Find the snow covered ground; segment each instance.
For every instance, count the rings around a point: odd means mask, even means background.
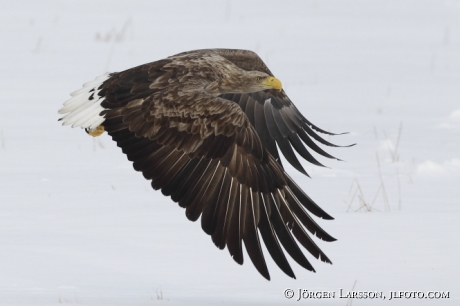
[[[50,305],[63,304],[104,305],[350,305],[347,298],[296,301],[299,289],[330,291],[351,290],[364,291],[382,291],[388,299],[354,299],[352,305],[460,305],[460,72],[460,0],[441,0],[219,1],[1,1],[0,17],[0,305]],[[326,150],[346,162],[319,159],[330,168],[316,168],[304,163],[312,178],[307,178],[289,168],[291,174],[305,191],[336,219],[332,221],[319,220],[320,225],[339,240],[333,243],[317,242],[335,264],[329,265],[311,259],[318,273],[311,273],[292,263],[298,280],[292,280],[279,271],[272,260],[268,260],[272,281],[264,280],[247,260],[243,266],[236,265],[225,250],[219,251],[196,223],[188,222],[181,207],[154,191],[106,134],[94,140],[81,130],[59,126],[57,110],[73,91],[106,71],[118,71],[187,50],[213,47],[250,49],[259,53],[283,84],[287,93],[309,120],[321,127],[336,132],[351,131],[348,135],[330,137],[331,141],[340,144],[358,143],[355,147]],[[450,291],[450,299],[389,299],[389,291]],[[295,290],[294,299],[286,299],[283,293],[288,287]]]

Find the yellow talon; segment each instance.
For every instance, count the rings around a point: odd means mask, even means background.
[[[101,125],[99,125],[96,129],[92,130],[89,131],[88,134],[94,137],[100,136],[104,131],[105,131],[103,126]]]

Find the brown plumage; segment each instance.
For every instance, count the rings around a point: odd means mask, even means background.
[[[315,133],[319,132],[334,135],[316,127],[301,114],[282,90],[281,85],[258,56],[254,52],[242,50],[212,49],[186,52],[117,73],[112,73],[85,85],[84,89],[77,91],[59,112],[68,114],[62,118],[64,124],[83,127],[90,131],[105,130],[133,163],[134,169],[141,171],[146,179],[151,180],[151,185],[186,209],[186,216],[194,222],[201,217],[202,228],[220,249],[227,247],[234,261],[243,264],[243,243],[255,267],[265,278],[270,279],[260,242],[261,237],[274,261],[290,277],[296,278],[281,247],[299,264],[310,271],[315,271],[299,247],[297,241],[316,258],[331,264],[329,259],[313,241],[307,231],[325,241],[335,240],[312,219],[309,212],[323,219],[333,219],[310,199],[284,171],[277,148],[296,169],[307,175],[293,150],[312,164],[321,165],[309,152],[305,146],[326,157],[333,158],[316,145],[312,138],[325,145],[334,146]]]

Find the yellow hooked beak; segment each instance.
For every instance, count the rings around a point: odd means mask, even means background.
[[[260,84],[263,86],[272,89],[276,89],[280,91],[282,90],[282,85],[279,79],[271,76],[267,78]]]

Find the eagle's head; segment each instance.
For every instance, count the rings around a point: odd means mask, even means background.
[[[280,80],[263,72],[257,71],[247,71],[240,69],[234,69],[231,73],[227,74],[223,80],[220,83],[219,89],[221,93],[249,93],[256,92],[268,89],[282,90],[282,85]]]
[[[202,58],[193,65],[200,64],[199,68],[195,69],[204,71],[201,76],[207,76],[203,78],[205,86],[205,90],[212,94],[219,95],[229,93],[251,93],[269,89],[275,89],[281,91],[282,87],[280,80],[262,71],[253,71],[245,70],[239,67],[225,59],[219,56],[211,56]]]

